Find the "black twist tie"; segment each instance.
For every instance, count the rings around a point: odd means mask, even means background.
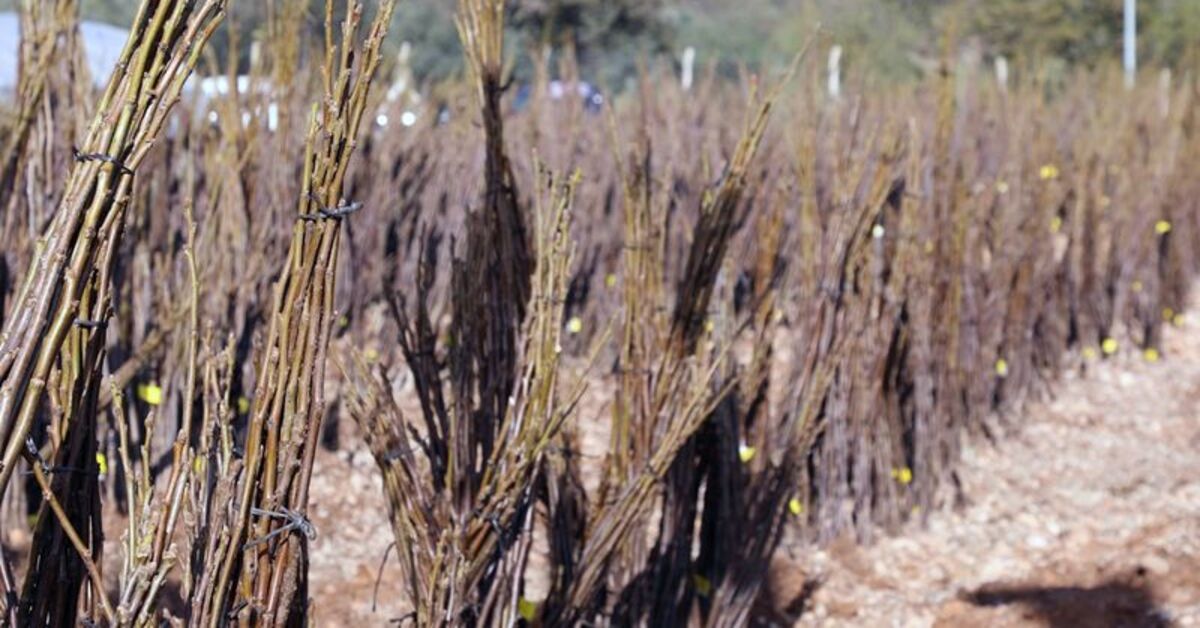
[[[92,320],[80,318],[76,318],[73,323],[76,326],[80,328],[89,330],[102,329],[107,327],[107,321],[99,320]]]
[[[83,153],[77,147],[72,146],[73,159],[77,162],[84,162],[95,161],[112,164],[119,172],[133,176],[133,170],[126,166],[122,161],[115,157],[102,153]]]
[[[310,541],[316,539],[316,530],[312,523],[300,512],[282,508],[278,512],[251,507],[251,515],[284,520],[285,525],[257,539],[248,542],[242,547],[245,550],[266,542],[275,537],[296,530],[305,535]]]
[[[27,437],[25,442],[26,450],[32,461],[39,465],[44,475],[49,475],[54,472],[52,468],[43,457],[33,438],[34,437]]]
[[[306,221],[315,221],[323,219],[332,219],[339,220],[362,209],[364,203],[357,201],[333,207],[324,207],[318,208],[315,212],[308,214],[300,214],[299,219]]]

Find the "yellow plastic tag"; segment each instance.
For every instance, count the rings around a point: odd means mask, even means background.
[[[907,485],[911,483],[913,478],[913,473],[911,469],[907,467],[903,467],[901,468],[892,470],[891,475],[897,482],[903,485]]]
[[[137,387],[137,396],[149,405],[160,405],[163,401],[163,390],[160,386],[150,383],[145,384],[139,384]]]
[[[518,600],[518,612],[521,617],[527,621],[531,622],[534,621],[537,615],[537,604],[521,596]]]

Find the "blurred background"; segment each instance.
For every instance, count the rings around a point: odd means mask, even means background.
[[[576,51],[583,78],[610,92],[622,92],[636,74],[639,61],[679,64],[683,51],[693,47],[698,69],[714,64],[722,74],[734,76],[742,64],[754,70],[784,64],[820,23],[822,47],[843,46],[843,70],[868,81],[897,82],[916,80],[936,66],[943,32],[953,28],[962,46],[985,59],[1005,55],[1015,77],[1024,72],[1063,74],[1076,64],[1092,68],[1121,62],[1122,0],[519,0],[511,3],[509,47],[513,48],[517,80],[526,80],[532,72],[527,51],[548,47],[556,55],[570,43]],[[412,45],[411,66],[418,83],[425,84],[456,76],[463,63],[452,18],[454,3],[443,0],[404,0],[398,7],[389,45],[394,52],[406,41]],[[1200,36],[1200,3],[1195,0],[1139,0],[1139,63],[1177,69],[1193,61]],[[137,6],[136,0],[83,0],[84,19],[127,27]],[[268,22],[267,2],[236,2],[232,23],[250,31]],[[311,0],[308,25],[318,35],[323,17],[320,0]],[[230,53],[230,32],[221,29],[215,48],[222,60]],[[250,36],[240,36],[239,58],[247,64]],[[15,0],[2,0],[0,10],[13,11]]]

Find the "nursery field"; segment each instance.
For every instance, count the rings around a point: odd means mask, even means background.
[[[1193,409],[1200,387],[1200,324],[1189,321],[1163,335],[1172,359],[1151,365],[1136,357],[1093,366],[1068,376],[1051,397],[1023,408],[1013,420],[1021,426],[995,444],[976,442],[966,448],[958,468],[964,490],[957,504],[911,521],[867,546],[847,536],[818,547],[794,537],[784,540],[771,563],[766,595],[760,600],[758,625],[843,626],[1033,627],[1050,626],[1200,626],[1200,480],[1194,470],[1200,431]],[[319,617],[340,625],[372,625],[405,612],[400,573],[393,562],[380,571],[379,559],[392,540],[377,473],[369,456],[331,453],[319,456],[310,507],[323,533],[313,555],[312,572],[325,584],[313,594]],[[364,512],[351,523],[336,524],[339,512]],[[1062,452],[1063,442],[1078,443]]]
[[[825,86],[828,43],[816,29],[788,67],[726,75],[711,69],[682,81],[673,66],[647,60],[625,91],[585,91],[573,52],[528,51],[535,72],[522,97],[514,86],[504,0],[459,0],[455,17],[466,68],[461,78],[416,88],[403,57],[382,54],[395,2],[330,1],[313,17],[299,0],[276,0],[262,27],[243,32],[223,0],[143,0],[112,76],[93,92],[79,45],[76,0],[22,3],[21,71],[0,146],[0,611],[7,625],[615,625],[1183,625],[1200,620],[1196,396],[1200,382],[1200,327],[1189,318],[1200,261],[1200,133],[1194,80],[1165,73],[1127,85],[1105,67],[1000,78],[961,56],[951,28],[934,71],[918,82],[892,84],[851,77],[834,94]],[[219,31],[225,41],[253,40],[248,59],[223,61],[205,47]]]

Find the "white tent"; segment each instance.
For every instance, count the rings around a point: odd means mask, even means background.
[[[93,83],[100,87],[104,85],[118,61],[129,34],[127,30],[114,26],[97,22],[85,21],[80,23],[80,35]],[[0,92],[11,93],[16,90],[17,85],[20,36],[19,15],[14,12],[0,12]]]

